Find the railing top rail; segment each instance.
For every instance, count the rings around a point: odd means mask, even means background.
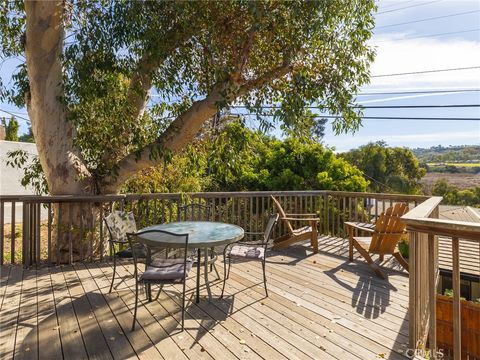
[[[379,193],[361,192],[357,192],[335,191],[327,190],[326,193],[330,195],[337,196],[354,197],[369,198],[373,198],[381,200],[385,200],[408,201],[414,201],[421,202],[426,200],[430,198],[429,196],[419,195],[397,194]]]
[[[430,218],[430,216],[438,207],[442,200],[442,197],[431,197],[410,211],[402,217],[403,222],[407,224],[407,230],[421,232],[436,235],[458,238],[463,238],[473,240],[480,240],[480,223],[468,222],[434,218]]]
[[[411,219],[420,219],[427,218],[437,209],[441,202],[443,198],[435,196],[436,197],[431,197],[426,200],[405,214],[402,218],[407,225]]]
[[[307,191],[248,191],[226,192],[205,192],[183,193],[153,193],[133,194],[135,193],[123,194],[89,195],[46,195],[42,196],[38,195],[0,195],[0,201],[19,201],[48,203],[59,202],[104,202],[126,200],[153,199],[181,199],[185,197],[198,198],[216,198],[239,197],[248,197],[287,196],[315,196],[327,194],[333,196],[343,197],[374,198],[380,200],[413,201],[420,202],[425,201],[429,197],[416,195],[393,194],[356,192],[333,191],[327,190],[309,190]]]

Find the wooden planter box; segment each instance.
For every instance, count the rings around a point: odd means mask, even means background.
[[[462,350],[462,359],[476,360],[480,360],[480,304],[469,301],[461,300],[461,328]],[[453,308],[453,298],[442,295],[437,295],[437,347],[444,350],[444,354],[453,354],[453,320],[452,316]]]

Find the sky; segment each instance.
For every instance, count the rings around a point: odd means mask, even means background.
[[[480,0],[379,0],[376,18],[376,25],[371,43],[376,49],[376,58],[371,70],[373,76],[379,75],[419,71],[471,67],[480,67]],[[337,135],[333,133],[331,126],[327,125],[324,143],[341,152],[374,141],[385,140],[390,146],[421,147],[458,145],[467,144],[480,144],[480,121],[410,120],[364,119],[361,128],[355,133]],[[377,95],[362,95],[362,93],[382,92],[480,89],[480,68],[466,70],[383,77],[372,77],[369,85],[363,88],[357,99],[358,104],[395,106],[402,105],[433,105],[480,104],[480,91],[429,94]],[[480,107],[465,108],[391,109],[365,109],[364,116],[409,117],[435,117],[480,118]],[[15,60],[1,64],[0,75],[5,81],[17,64]],[[13,112],[22,117],[28,117],[25,109],[18,109],[8,104],[0,103],[0,109]],[[22,133],[27,131],[27,122],[19,118]],[[0,117],[9,115],[0,110]]]
[[[376,15],[376,25],[371,42],[376,48],[376,58],[370,71],[373,75],[480,66],[480,0],[408,1],[381,0],[378,4],[378,11]],[[480,144],[480,121],[452,121],[374,120],[364,119],[360,130],[353,134],[336,136],[328,126],[324,142],[340,151],[345,151],[372,141],[385,140],[390,146],[425,147],[443,145]],[[379,92],[459,89],[480,89],[480,69],[398,76],[371,78],[371,83],[362,90],[366,93]],[[358,103],[368,105],[425,105],[480,104],[480,92],[391,95],[358,96]],[[364,116],[439,117],[463,117],[480,118],[480,107],[475,108],[419,109],[365,109]],[[393,26],[389,25],[416,21],[434,17],[438,19]],[[456,34],[438,35],[438,34],[461,32]]]

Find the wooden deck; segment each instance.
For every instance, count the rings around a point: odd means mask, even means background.
[[[221,282],[213,281],[214,300],[209,303],[205,298],[198,304],[193,303],[194,272],[188,282],[188,304],[184,332],[179,332],[179,300],[173,287],[167,287],[158,301],[139,307],[138,326],[135,332],[130,331],[134,298],[132,279],[121,284],[117,292],[107,293],[113,268],[108,263],[78,264],[71,266],[25,270],[18,266],[5,266],[1,268],[0,289],[0,359],[128,359],[132,358],[155,359],[371,359],[379,358],[401,359],[408,342],[408,276],[393,270],[387,270],[389,281],[378,279],[361,259],[349,264],[346,255],[347,241],[322,238],[320,242],[320,254],[314,255],[305,247],[299,246],[269,254],[267,272],[270,297],[264,298],[260,264],[256,262],[233,264],[230,278],[227,282],[226,297],[220,301]],[[133,268],[126,263],[118,269],[124,275],[130,274]]]

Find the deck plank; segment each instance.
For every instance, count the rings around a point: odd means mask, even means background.
[[[4,297],[2,309],[0,312],[0,356],[5,359],[13,358],[15,350],[16,334],[20,305],[21,294],[23,273],[23,269],[19,266],[12,266],[10,275],[7,282]]]
[[[298,312],[302,312],[308,321],[312,321],[313,319],[324,327],[323,333],[326,333],[335,343],[343,345],[345,350],[353,351],[357,354],[361,354],[364,348],[369,352],[375,352],[375,355],[383,353],[395,358],[395,353],[390,354],[391,349],[382,342],[382,338],[376,340],[375,332],[370,330],[370,324],[369,319],[364,319],[358,316],[358,314],[347,311],[339,306],[342,302],[334,303],[330,313],[322,311],[318,311],[307,303],[303,302],[304,298],[296,298],[286,297],[283,291],[287,286],[289,293],[294,292],[292,283],[285,284],[281,283],[279,284],[277,279],[273,279],[268,272],[267,266],[267,282],[272,298],[284,306],[283,316],[289,317]],[[245,288],[252,286],[257,278],[248,276],[240,268],[231,272],[232,277]],[[321,293],[317,292],[311,300],[322,305],[322,310],[324,310],[325,300],[321,298]],[[261,294],[263,291],[263,287],[252,287]],[[402,344],[398,343],[396,348],[397,352],[401,349]],[[334,334],[341,334],[341,338],[335,338]],[[299,322],[300,317],[298,315],[293,318]],[[395,335],[387,339],[389,340],[396,339]],[[252,272],[249,268],[245,270]],[[321,331],[320,327],[317,331]]]
[[[138,310],[137,317],[137,328],[141,328],[147,335],[150,340],[158,349],[162,354],[165,359],[175,358],[176,359],[188,359],[182,349],[174,340],[175,336],[178,336],[180,330],[178,322],[169,314],[165,314],[169,319],[169,325],[165,328],[161,326],[153,315],[148,311],[148,307],[154,302],[148,303],[144,306],[146,299],[142,288],[140,289]],[[121,264],[117,264],[117,272],[120,277],[125,277],[126,281],[122,284],[123,288],[119,293],[125,307],[129,311],[128,324],[129,328],[132,325],[135,296],[134,295],[134,284],[132,276],[123,271]],[[103,265],[98,267],[98,271],[102,273],[104,277],[102,281],[106,282],[112,277],[113,269],[108,266]]]
[[[52,269],[51,270],[51,277],[53,285],[53,290],[55,302],[55,305],[59,327],[63,353],[64,358],[71,359],[88,359],[87,353],[78,322],[75,313],[62,272],[61,267],[57,267]]]
[[[245,330],[240,326],[236,328],[224,326],[228,319],[227,315],[217,311],[208,311],[199,304],[209,304],[210,302],[206,301],[196,304],[190,296],[190,300],[186,305],[186,310],[189,315],[196,319],[200,319],[200,324],[205,331],[211,332],[211,334],[232,352],[235,354],[243,354],[240,359],[257,359],[262,358],[262,352],[257,350],[260,343],[256,342],[251,346],[242,343],[245,337]],[[173,301],[180,307],[180,298],[164,291],[164,296],[159,300]],[[271,348],[267,350],[266,346],[262,346],[262,349],[271,353],[268,358],[283,358],[283,356]],[[192,283],[191,294],[192,295],[195,287]],[[177,292],[181,291],[181,287],[177,285]],[[132,270],[128,268],[125,268],[126,271]]]
[[[39,359],[61,359],[63,355],[58,321],[55,306],[50,269],[46,268],[38,270],[37,277],[37,306],[38,314],[37,318],[38,324],[38,339]]]
[[[5,265],[0,265],[0,311],[1,311],[5,297],[6,299],[5,294],[7,287],[8,279],[10,274],[11,266]]]
[[[21,297],[20,300],[20,307],[17,326],[16,341],[14,359],[38,359],[37,318],[38,309],[37,306],[37,288],[36,269],[31,270],[26,270],[24,274]]]
[[[106,341],[97,320],[94,315],[93,310],[85,294],[81,283],[72,266],[63,267],[62,270],[67,286],[69,294],[72,300],[72,304],[75,312],[85,346],[89,359],[102,360],[106,360],[113,359]]]
[[[185,328],[186,332],[196,339],[201,345],[212,357],[216,358],[221,357],[225,359],[237,359],[238,357],[234,355],[234,350],[228,347],[229,339],[222,339],[222,341],[226,341],[227,344],[223,344],[212,335],[206,328],[202,326],[202,321],[199,321],[197,317],[193,316],[188,310],[185,315]],[[179,304],[175,303],[169,298],[162,296],[159,300],[164,308],[177,319],[180,319],[181,313],[181,309]],[[124,267],[120,267],[119,272],[123,277],[128,274]],[[144,308],[148,308],[152,303],[147,303]]]
[[[98,268],[98,264],[87,264],[87,268],[90,274],[95,280],[97,290],[101,291],[103,301],[102,308],[106,313],[104,323],[119,325],[120,329],[111,335],[112,341],[124,341],[125,337],[133,348],[138,358],[145,359],[164,359],[164,357],[149,339],[147,335],[140,326],[135,332],[130,331],[132,315],[119,296],[115,293],[108,294],[109,283],[104,279],[103,274]],[[110,313],[108,315],[108,309],[110,309]]]
[[[75,264],[74,268],[77,275],[80,280],[86,294],[89,302],[93,310],[93,315],[96,319],[107,341],[110,351],[115,359],[119,358],[132,359],[139,359],[127,338],[123,334],[123,330],[116,320],[115,315],[110,309],[106,300],[97,288],[94,276],[93,276],[83,264]]]
[[[396,271],[394,262],[384,261],[389,280],[378,279],[363,260],[356,256],[353,262],[347,262],[348,247],[343,239],[325,237],[320,240],[320,254],[312,254],[308,244],[268,253],[267,276],[270,297],[265,298],[260,264],[254,262],[234,263],[225,290],[225,298],[219,299],[222,283],[211,272],[213,301],[206,301],[204,285],[200,304],[195,304],[195,268],[187,282],[186,331],[180,332],[180,285],[166,286],[158,301],[146,302],[142,290],[136,331],[130,332],[133,315],[135,282],[131,276],[133,269],[131,262],[123,262],[117,267],[119,279],[125,276],[126,280],[112,294],[108,292],[113,269],[111,263],[80,263],[69,266],[25,270],[18,266],[2,266],[0,277],[0,358],[57,359],[153,359],[209,360],[310,359],[364,359],[387,358],[394,360],[404,359],[402,352],[406,346],[408,331],[408,276],[404,272]],[[221,274],[223,265],[220,261],[218,265]]]

